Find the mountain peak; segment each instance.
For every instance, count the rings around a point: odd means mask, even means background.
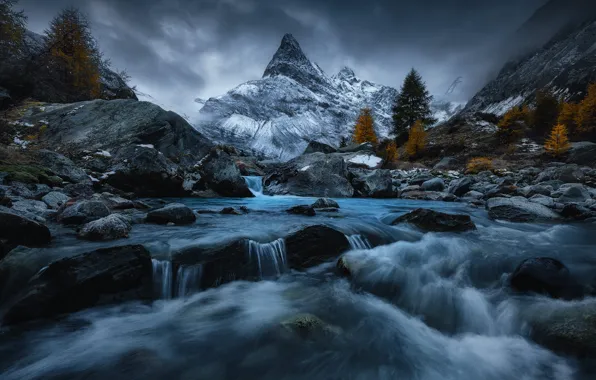
[[[272,77],[278,75],[282,75],[293,79],[301,83],[307,84],[306,81],[315,80],[317,83],[323,81],[324,75],[320,68],[311,62],[307,57],[301,48],[297,40],[290,34],[285,34],[278,49],[269,63],[264,73],[263,77]]]
[[[337,79],[346,81],[351,82],[358,80],[354,72],[350,67],[344,66],[335,76]]]

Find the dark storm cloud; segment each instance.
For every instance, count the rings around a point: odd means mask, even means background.
[[[20,4],[30,17],[30,27],[40,33],[58,10],[70,5],[76,5],[89,15],[96,36],[104,53],[112,59],[115,67],[127,69],[140,89],[149,93],[168,107],[186,112],[192,112],[192,99],[197,96],[206,97],[218,95],[245,81],[259,78],[285,32],[293,33],[300,42],[308,56],[331,74],[345,65],[352,66],[360,77],[398,88],[406,72],[412,67],[419,68],[433,93],[441,94],[458,75],[465,78],[458,97],[469,97],[500,63],[499,57],[492,56],[496,44],[514,31],[545,0],[452,0],[420,0],[416,1],[380,0],[359,1],[351,0],[21,0]]]

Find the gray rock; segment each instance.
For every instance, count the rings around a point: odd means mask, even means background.
[[[584,141],[585,142],[577,142],[571,144],[571,149],[568,153],[568,158],[567,162],[581,165],[596,166],[596,143]]]
[[[237,166],[229,154],[220,149],[213,149],[203,162],[199,169],[201,174],[202,179],[208,188],[214,190],[219,194],[226,197],[255,197],[249,189]]]
[[[316,209],[335,208],[340,208],[339,204],[335,201],[331,199],[327,198],[321,198],[319,199],[313,203],[312,207]]]
[[[482,199],[484,196],[484,194],[478,191],[476,191],[472,190],[463,195],[462,198],[469,199]]]
[[[443,213],[432,210],[420,208],[401,216],[394,220],[391,224],[395,225],[403,223],[407,223],[415,226],[425,231],[440,232],[462,232],[476,229],[475,225],[471,220],[470,216],[461,214],[457,215]]]
[[[473,183],[472,179],[469,177],[463,177],[459,179],[452,180],[449,185],[448,190],[449,193],[454,195],[460,197],[470,191]]]
[[[352,169],[351,172],[352,176],[354,177],[351,182],[355,191],[354,195],[359,197],[382,198],[393,198],[397,197],[397,191],[394,189],[392,176],[389,170],[378,169],[370,171],[371,170]]]
[[[51,234],[47,226],[14,213],[0,211],[0,238],[15,244],[34,247],[48,244],[51,240]]]
[[[64,204],[70,199],[70,197],[63,193],[55,191],[53,191],[49,193],[42,197],[42,201],[50,208],[55,209],[57,209]]]
[[[95,194],[94,197],[96,199],[103,202],[109,208],[113,210],[124,210],[133,209],[137,207],[136,203],[134,201],[127,199],[121,197],[110,193],[103,193],[101,194]]]
[[[94,189],[92,183],[83,182],[78,183],[66,185],[63,190],[66,194],[73,198],[90,198],[94,193]]]
[[[285,211],[288,213],[291,214],[299,215],[312,216],[316,216],[316,212],[312,206],[308,205],[298,205],[291,208]]]
[[[528,201],[535,203],[543,205],[550,208],[554,208],[555,206],[555,200],[551,197],[539,194],[537,194],[528,199],[530,200]]]
[[[421,173],[423,174],[419,174],[408,180],[408,184],[411,185],[421,185],[425,182],[426,182],[431,180],[435,178],[429,173]]]
[[[77,235],[81,239],[95,241],[105,241],[114,240],[127,237],[132,227],[126,217],[117,214],[113,214],[108,216],[88,223],[81,227]]]
[[[316,225],[307,227],[289,235],[285,240],[288,264],[290,268],[300,270],[316,266],[337,258],[343,253],[350,249],[350,245],[346,236],[342,233],[329,227],[320,225]]]
[[[427,191],[436,191],[440,192],[444,190],[445,188],[445,182],[440,178],[435,178],[424,182],[421,186],[422,190]]]
[[[76,164],[66,157],[58,153],[52,151],[41,149],[43,150],[38,151],[38,157],[44,166],[48,168],[64,180],[74,183],[85,182],[90,183],[90,179],[84,170],[76,165]]]
[[[311,141],[308,145],[303,154],[309,154],[317,152],[325,153],[325,154],[329,153],[333,153],[337,152],[337,149],[329,145],[316,141]]]
[[[173,223],[177,225],[193,224],[196,220],[196,216],[192,210],[183,204],[178,204],[174,203],[159,209],[151,211],[147,214],[146,220],[148,223],[163,224]]]
[[[566,184],[561,186],[558,191],[561,195],[558,197],[557,201],[561,203],[582,203],[586,201],[591,199],[591,195],[583,185],[579,184]]]
[[[528,198],[533,197],[533,196],[538,194],[546,196],[550,196],[553,190],[554,190],[552,186],[541,184],[536,184],[538,185],[533,185],[527,186],[521,189],[520,188],[520,193],[524,196]]]
[[[432,168],[435,170],[446,170],[455,169],[459,167],[460,166],[457,159],[453,157],[444,157]]]
[[[65,224],[71,224],[75,225],[87,223],[110,215],[110,211],[101,201],[95,201],[83,200],[85,201],[80,201],[59,211],[57,218],[58,222]]]
[[[539,174],[535,181],[536,184],[547,181],[552,180],[559,180],[565,183],[582,183],[585,176],[584,172],[580,169],[578,165],[574,164],[566,164],[568,165],[554,166],[549,167]]]
[[[39,215],[43,215],[47,210],[48,206],[44,202],[32,200],[23,200],[21,201],[13,202],[12,208],[18,212],[29,213]]]
[[[489,216],[493,219],[499,219],[517,222],[531,222],[545,220],[555,220],[560,218],[559,215],[547,207],[540,204],[528,201],[527,199],[522,197],[504,198],[497,197],[489,199],[486,206],[488,210]]]

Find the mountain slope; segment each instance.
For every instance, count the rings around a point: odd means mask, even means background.
[[[588,85],[596,80],[596,14],[593,14],[590,20],[565,27],[565,31],[560,33],[543,47],[518,60],[507,63],[496,79],[487,84],[479,93],[472,98],[466,107],[464,112],[485,112],[501,114],[513,106],[532,101],[536,90],[545,88],[551,90],[562,99],[575,101],[582,98]]]
[[[364,107],[372,107],[375,117],[377,134],[384,137],[389,135],[391,128],[391,108],[397,95],[397,89],[380,85],[358,78],[350,68],[344,68],[334,76],[328,77],[319,66],[309,60],[294,37],[285,34],[279,48],[266,68],[262,78],[242,84],[223,95],[206,101],[193,124],[214,141],[231,145],[261,155],[287,160],[302,153],[310,141],[314,140],[327,144],[337,146],[342,136],[348,136],[360,109]],[[441,112],[446,106],[441,104]]]

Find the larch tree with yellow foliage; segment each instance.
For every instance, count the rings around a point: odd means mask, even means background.
[[[557,123],[563,125],[567,128],[568,133],[572,136],[576,133],[577,125],[577,118],[579,111],[579,105],[574,103],[570,103],[564,102],[562,104]]]
[[[71,95],[75,99],[92,99],[101,96],[100,70],[102,63],[101,55],[98,49],[97,44],[90,31],[89,24],[85,16],[77,8],[68,8],[59,13],[52,21],[49,28],[46,32],[45,43],[50,56],[49,61],[51,69],[55,74],[57,79]]]
[[[554,126],[550,134],[550,136],[545,143],[545,150],[550,154],[557,157],[560,156],[569,150],[570,146],[567,129],[563,124],[559,124]]]
[[[360,144],[368,142],[376,145],[378,141],[374,128],[374,120],[371,108],[364,108],[360,110],[360,114],[357,120],[354,128],[353,141],[358,144]]]
[[[397,161],[398,159],[398,153],[397,146],[396,142],[392,140],[387,145],[384,152],[385,160],[386,163],[392,163]]]
[[[422,120],[417,120],[411,128],[409,132],[409,136],[408,140],[406,144],[406,152],[411,158],[415,157],[425,148],[426,144],[426,134]]]
[[[531,112],[527,106],[520,107],[516,106],[505,113],[498,125],[498,130],[497,132],[501,140],[505,143],[511,143],[516,141],[523,136],[523,132],[524,124],[528,124]]]
[[[578,110],[576,117],[576,121],[579,132],[586,134],[592,137],[596,134],[596,82],[588,87],[588,92],[586,96],[579,105]]]

